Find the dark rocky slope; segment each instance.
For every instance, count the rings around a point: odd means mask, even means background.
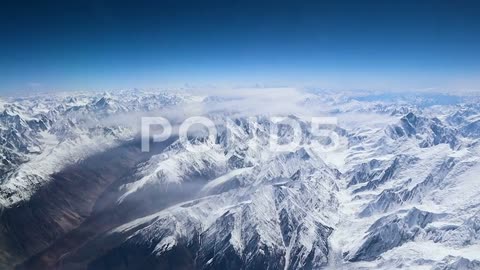
[[[52,176],[52,180],[42,187],[27,201],[21,202],[4,210],[0,220],[0,247],[3,267],[11,268],[13,264],[17,263],[43,251],[55,243],[74,230],[93,213],[101,213],[102,209],[94,209],[96,203],[110,185],[128,177],[139,163],[146,161],[151,155],[162,150],[166,144],[158,144],[148,153],[141,152],[138,141],[132,141],[99,154],[94,155],[76,164],[70,166]],[[55,253],[40,259],[48,265],[56,259]],[[91,231],[80,231],[78,237],[88,237]],[[107,208],[109,198],[104,197],[102,206]],[[68,245],[68,247],[75,246],[75,242]]]

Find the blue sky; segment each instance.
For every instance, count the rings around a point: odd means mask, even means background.
[[[191,85],[249,86],[254,84],[283,86],[313,86],[336,89],[374,89],[415,90],[419,89],[458,90],[480,90],[480,1],[286,1],[97,1],[6,1],[0,10],[0,92],[61,90],[139,88]]]

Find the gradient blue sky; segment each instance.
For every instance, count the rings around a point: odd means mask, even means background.
[[[269,1],[73,1],[2,1],[0,9],[0,92],[132,88],[140,88],[191,85],[249,86],[254,84],[282,86],[312,86],[337,89],[384,89],[407,90],[427,89],[450,90],[480,90],[480,1],[289,1],[283,0]]]

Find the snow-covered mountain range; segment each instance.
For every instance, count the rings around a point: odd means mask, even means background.
[[[0,265],[17,265],[22,269],[187,269],[480,269],[480,98],[429,94],[405,95],[296,90],[292,89],[256,89],[215,94],[172,92],[123,91],[108,93],[73,93],[2,99],[0,121],[0,203],[3,209],[0,227]],[[139,116],[163,116],[178,124],[188,116],[201,115],[213,120],[218,130],[214,142],[197,137],[191,139],[194,148],[209,146],[206,152],[189,151],[175,135],[152,152],[141,154],[127,147],[138,142]],[[269,146],[270,131],[274,124],[270,116],[285,116],[298,122],[302,130],[301,144],[292,151],[274,151]],[[338,137],[336,148],[330,151],[318,146],[333,143],[312,131],[311,116],[337,117],[339,124],[327,128]],[[286,142],[292,139],[292,130],[283,126],[273,135]]]

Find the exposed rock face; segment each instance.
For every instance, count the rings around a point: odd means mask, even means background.
[[[469,270],[480,269],[480,261],[476,260],[470,260],[462,257],[458,257],[448,256],[439,263],[436,264],[433,269],[436,270]]]
[[[374,260],[381,254],[408,241],[413,241],[419,234],[424,233],[424,228],[435,219],[438,215],[429,212],[418,210],[417,208],[413,208],[402,217],[396,214],[384,217],[378,220],[369,228],[362,244],[354,254],[348,256],[349,260],[353,261],[370,260]]]
[[[399,123],[390,127],[386,132],[394,139],[405,137],[415,137],[420,140],[419,146],[423,148],[429,147],[440,144],[447,144],[452,148],[458,147],[457,131],[445,125],[437,118],[433,118],[419,117],[410,111],[409,113],[400,119]]]

